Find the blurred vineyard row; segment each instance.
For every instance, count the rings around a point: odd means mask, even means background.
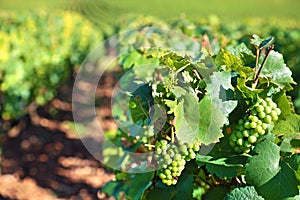
[[[128,30],[150,26],[176,30],[200,41],[207,41],[201,44],[210,51],[216,53],[222,48],[229,47],[239,42],[244,42],[248,44],[252,34],[256,34],[262,37],[274,36],[275,49],[283,53],[285,61],[292,70],[295,80],[300,84],[300,23],[292,20],[288,21],[253,19],[240,23],[223,23],[215,16],[192,21],[182,18],[170,21],[164,21],[148,16],[129,16],[121,18],[115,24],[99,26],[77,13],[64,11],[55,11],[50,14],[42,11],[34,13],[22,13],[2,12],[0,16],[0,81],[1,121],[8,121],[17,119],[26,113],[26,107],[32,103],[44,105],[55,97],[59,87],[71,78],[90,51],[99,43],[112,35]],[[298,114],[300,110],[300,87],[295,85],[296,89],[291,93]],[[138,35],[131,35],[131,40],[122,40],[123,46],[144,41],[138,41]]]

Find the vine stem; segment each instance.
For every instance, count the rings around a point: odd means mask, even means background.
[[[268,57],[271,51],[272,50],[274,49],[274,45],[270,45],[272,46],[268,47],[268,50],[265,57],[264,58],[264,59],[260,67],[257,72],[253,82],[254,88],[256,87],[260,73],[261,73],[262,69],[263,68]]]
[[[258,47],[256,50],[256,61],[254,71],[254,77],[253,77],[255,80],[256,72],[256,71],[258,67],[258,62],[260,53],[260,49]]]

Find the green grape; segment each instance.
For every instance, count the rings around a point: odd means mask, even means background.
[[[161,179],[166,179],[166,175],[164,173],[160,173],[159,176]]]
[[[258,112],[258,117],[261,119],[265,118],[266,115],[265,112],[260,112],[259,114]]]
[[[248,142],[252,144],[256,142],[257,141],[257,137],[256,137],[253,135],[252,135],[248,138]]]
[[[254,127],[255,129],[257,125],[256,122],[252,121],[250,124],[250,127],[254,129]]]
[[[273,119],[275,116],[278,117],[277,112],[274,110],[272,110],[270,114],[270,115]]]
[[[231,141],[236,142],[237,138],[238,139],[235,134],[236,133],[232,133],[230,137]]]
[[[230,140],[229,143],[230,146],[233,147],[236,145],[234,141]]]
[[[240,147],[239,146],[235,146],[234,149],[235,150],[233,151],[240,152]]]
[[[257,125],[255,129],[256,132],[259,133],[263,131],[263,130],[262,126],[258,125]]]
[[[265,131],[269,126],[267,123],[263,123],[262,126],[262,127]]]
[[[270,114],[272,110],[272,107],[268,106],[265,107],[265,112],[266,114]]]
[[[272,120],[272,117],[270,115],[266,115],[265,119],[264,117],[264,122],[268,124],[271,124]]]
[[[174,168],[175,167],[179,164],[175,161],[172,161],[171,164]]]
[[[255,115],[251,115],[248,117],[249,121],[256,122],[258,121],[258,117],[254,116]]]
[[[244,137],[249,137],[249,131],[248,130],[244,130],[243,133],[242,133]]]
[[[239,132],[236,132],[236,137],[239,138],[243,138],[243,135],[241,131],[237,131]]]
[[[238,122],[238,125],[243,125],[244,124],[244,120],[242,119],[241,118]]]
[[[249,140],[245,141],[243,146],[247,148],[251,147],[251,143],[250,143],[247,141]]]
[[[278,120],[278,116],[277,115],[273,117],[272,118],[273,121],[277,121]]]
[[[257,125],[262,125],[263,122],[260,120],[258,120],[257,123]]]
[[[236,141],[236,143],[238,146],[242,146],[243,144],[243,140],[244,139],[240,138]]]
[[[250,129],[250,122],[248,121],[246,121],[244,125],[244,128],[249,129]]]
[[[245,126],[242,125],[238,126],[238,130],[241,131],[245,130],[244,129],[244,127]]]
[[[279,108],[275,108],[275,110],[278,116],[281,114],[281,110]]]
[[[194,151],[197,152],[200,150],[200,146],[198,145],[194,145],[193,148]]]
[[[258,113],[262,113],[264,111],[264,107],[262,105],[258,105],[256,108],[256,110]]]
[[[255,116],[259,113],[255,110],[251,110],[252,117],[253,116]]]

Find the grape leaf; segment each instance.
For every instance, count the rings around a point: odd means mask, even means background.
[[[252,77],[254,72],[253,71],[250,67],[243,66],[243,63],[241,59],[235,55],[225,50],[221,50],[221,52],[216,56],[215,61],[218,66],[222,69],[230,72],[233,71],[237,71],[240,75],[240,76],[245,78],[248,77]],[[252,58],[248,58],[246,59],[250,59]]]
[[[300,132],[300,115],[295,114],[291,114],[286,117],[286,120],[282,120],[277,123],[274,127],[272,131],[273,134],[283,135],[285,138],[293,136],[297,136]]]
[[[225,196],[224,200],[263,200],[265,199],[260,196],[259,196],[257,192],[253,186],[248,186],[241,188],[236,188],[229,193]]]
[[[295,83],[292,77],[292,73],[290,69],[288,68],[284,62],[282,54],[279,53],[275,51],[271,51],[266,61],[261,73],[262,75],[271,77],[272,82],[279,85],[282,89],[283,88],[289,84],[295,84]]]
[[[199,167],[206,164],[206,168],[210,173],[215,174],[220,177],[233,177],[237,175],[238,175],[240,168],[244,166],[246,163],[247,159],[252,156],[245,154],[237,154],[229,144],[229,134],[225,134],[223,138],[221,138],[220,142],[216,143],[213,147],[212,149],[208,146],[202,146],[199,152],[196,157],[196,160]]]
[[[269,181],[263,185],[259,187],[256,188],[260,195],[261,195],[267,200],[281,200],[290,197],[294,197],[294,196],[299,194],[299,189],[298,191],[297,185],[299,185],[299,181],[295,176],[293,169],[289,164],[290,163],[282,162],[280,163],[281,169],[278,174]],[[296,164],[299,165],[299,159]]]
[[[199,114],[199,128],[198,137],[197,139],[202,143],[207,145],[219,141],[217,140],[223,136],[221,129],[222,126],[227,122],[227,118],[226,117],[218,105],[215,104],[212,99],[206,96],[200,101],[199,106],[200,113]]]
[[[223,136],[221,128],[228,122],[227,117],[237,105],[237,101],[231,101],[233,100],[226,101],[226,95],[225,90],[231,88],[231,76],[230,72],[215,72],[210,76],[210,80],[208,80],[207,87],[207,94],[199,103],[199,134],[198,138],[200,142],[207,145],[217,141]]]
[[[278,146],[271,142],[267,140],[265,140],[255,146],[254,151],[259,155],[254,155],[253,157],[249,158],[249,162],[245,165],[246,177],[246,182],[249,184],[256,186],[261,186],[270,180],[279,172],[280,168],[279,164],[280,156],[280,149]]]
[[[293,156],[287,158],[284,160],[289,167],[290,167],[292,171],[294,171],[295,174],[298,180],[300,181],[300,154],[296,154],[292,155]]]
[[[192,143],[195,142],[198,137],[199,133],[199,119],[198,98],[193,94],[189,93],[185,95],[184,94],[182,101],[180,101],[178,105],[174,108],[175,123],[174,125],[176,130],[176,134],[178,139],[188,143]]]
[[[203,199],[205,200],[209,200],[224,199],[224,198],[229,191],[230,190],[226,187],[224,186],[220,186],[215,188],[214,188],[208,191],[205,195]]]
[[[130,179],[126,180],[126,184],[124,181],[114,181],[108,182],[105,186],[101,188],[100,192],[106,194],[106,195],[115,197],[117,199],[121,199],[121,197],[120,193],[123,192],[132,199],[135,200],[139,200],[140,198],[143,194],[146,189],[151,186],[153,177],[154,176],[154,172],[149,172],[145,173],[142,173],[130,174]]]
[[[201,166],[202,164],[206,164],[206,169],[211,173],[223,178],[225,177],[229,178],[237,176],[238,174],[239,169],[245,164],[248,157],[249,156],[241,155],[234,155],[226,157],[216,159],[210,155],[206,156],[197,155],[196,159],[198,164]]]
[[[254,38],[251,39],[251,43],[257,48],[255,49],[261,49],[269,44],[274,38],[272,37],[265,39],[260,38],[259,36],[254,34],[252,37]]]
[[[247,48],[247,46],[243,43],[240,44],[234,47],[229,46],[227,49],[228,51],[236,56],[237,56],[243,61],[243,65],[250,66],[255,66],[255,57],[251,50]],[[253,70],[250,68],[248,67],[244,69],[247,69],[248,71],[248,72],[253,74]]]
[[[146,195],[146,199],[165,200],[180,200],[184,199],[188,200],[192,200],[193,182],[193,177],[186,169],[183,174],[179,177],[178,182],[175,187],[168,187],[164,186],[164,188],[160,188],[158,187],[153,190],[149,191]]]
[[[281,110],[281,114],[280,116],[284,118],[289,115],[292,114],[292,103],[286,95],[286,94],[282,92],[278,94],[279,96],[276,95],[275,99],[274,99],[277,104],[278,108],[282,109]]]

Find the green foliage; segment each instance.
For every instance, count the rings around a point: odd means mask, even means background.
[[[58,12],[50,14],[43,12],[27,14],[18,14],[8,13],[0,18],[1,23],[0,32],[0,47],[1,51],[0,60],[0,73],[1,106],[1,118],[6,120],[15,119],[26,113],[26,106],[32,102],[36,102],[39,105],[43,105],[55,97],[59,85],[69,78],[75,67],[81,64],[87,54],[96,44],[102,37],[89,21],[86,20],[77,14],[69,12]]]
[[[258,195],[254,187],[252,186],[249,186],[241,188],[236,188],[233,190],[228,194],[226,196],[224,199],[225,200],[232,200],[241,199],[258,200],[263,200],[265,199]]]
[[[259,155],[255,155],[249,159],[249,161],[245,166],[246,182],[252,185],[257,186],[261,186],[268,182],[270,180],[279,172],[280,168],[279,164],[280,158],[280,148],[276,145],[274,144],[270,141],[266,140],[256,145],[256,146],[253,151]]]
[[[255,52],[254,53],[244,45],[240,44],[223,49],[210,55],[204,48],[194,55],[170,50],[163,48],[154,50],[141,48],[121,56],[120,61],[124,71],[132,70],[131,78],[144,82],[138,92],[128,92],[132,99],[136,99],[128,103],[133,107],[128,110],[133,122],[144,128],[148,125],[144,121],[152,115],[148,105],[157,104],[166,109],[167,118],[162,128],[141,142],[136,136],[136,141],[132,140],[132,147],[139,145],[146,147],[155,155],[152,161],[158,169],[148,166],[156,172],[152,178],[157,181],[149,183],[146,189],[145,184],[141,184],[141,190],[135,198],[140,199],[190,199],[194,198],[215,199],[277,199],[292,198],[299,194],[299,161],[297,151],[297,138],[299,134],[299,116],[293,113],[292,107],[286,92],[292,89],[293,80],[291,72],[286,66],[280,53],[268,48],[266,54],[262,53],[269,44],[273,38],[261,39],[254,35]],[[114,196],[119,199],[115,192],[125,191],[125,195],[129,194],[128,190],[115,183],[108,183],[110,190],[106,193]],[[145,97],[138,106],[137,96],[141,98]],[[144,37],[142,33],[138,31],[139,39]],[[144,63],[153,63],[142,68]],[[245,150],[240,147],[237,151],[236,146],[244,146]],[[152,91],[145,92],[144,87]],[[145,38],[144,42],[148,42],[149,37]],[[147,104],[143,105],[144,102],[151,102]],[[125,177],[124,180],[132,180]],[[133,133],[129,131],[128,135]]]

